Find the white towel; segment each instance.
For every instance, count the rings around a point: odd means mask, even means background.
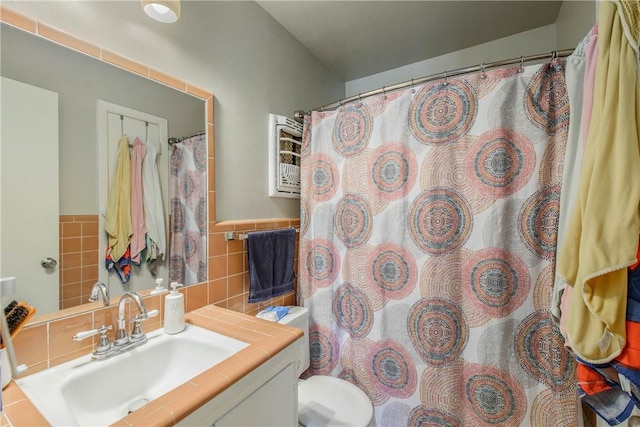
[[[166,251],[166,235],[164,205],[163,205],[160,179],[157,166],[158,144],[151,141],[146,142],[147,153],[143,162],[143,196],[147,237],[157,247],[155,252],[147,244],[147,261],[150,262],[157,258],[163,258]]]

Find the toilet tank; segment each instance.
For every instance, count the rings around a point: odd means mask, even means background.
[[[302,345],[300,351],[298,370],[298,376],[308,369],[310,365],[309,329],[309,313],[307,307],[289,306],[289,313],[280,319],[278,322],[279,323],[298,328],[302,330],[304,334]]]

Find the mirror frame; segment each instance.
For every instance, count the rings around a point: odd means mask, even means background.
[[[213,93],[143,64],[125,57],[50,26],[0,5],[0,22],[75,51],[112,66],[114,66],[157,83],[165,85],[184,93],[205,101],[205,114],[207,145],[207,190],[208,220],[209,230],[216,221],[215,200],[214,110],[214,97]],[[103,307],[102,302],[96,302],[35,316],[28,324],[33,325],[47,322],[82,313],[94,311]],[[207,254],[207,267],[208,273],[212,267],[210,261],[209,254]],[[151,289],[139,293],[144,297],[148,295]],[[189,286],[197,285],[208,282],[200,282]],[[117,302],[112,298],[111,304]]]

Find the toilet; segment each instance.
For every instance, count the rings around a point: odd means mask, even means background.
[[[298,379],[298,420],[299,426],[309,427],[332,426],[367,427],[375,427],[375,422],[373,404],[365,393],[355,385],[339,378],[321,375],[317,375],[306,379]],[[309,329],[309,313],[307,308],[303,307],[291,306],[288,313],[277,322],[279,323],[298,328],[304,331],[304,337],[299,360],[298,371],[298,376],[304,372],[310,364]]]

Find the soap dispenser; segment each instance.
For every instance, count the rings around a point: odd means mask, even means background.
[[[152,290],[150,294],[152,295],[156,294],[160,294],[166,292],[167,290],[163,285],[163,278],[157,278],[155,282],[156,283],[156,287]]]
[[[178,292],[176,288],[184,286],[176,282],[171,282],[170,287],[171,291],[170,294],[165,297],[164,328],[164,332],[168,334],[177,334],[185,329],[185,322],[184,299],[184,295]]]

